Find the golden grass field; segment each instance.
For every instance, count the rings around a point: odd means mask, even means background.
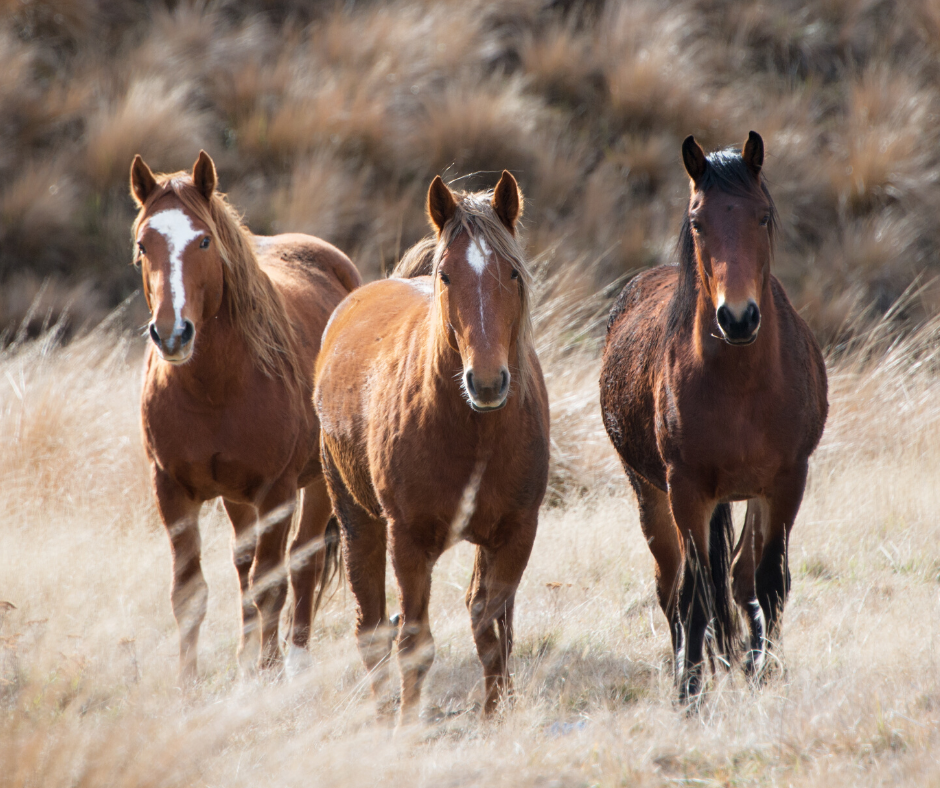
[[[215,2],[150,6],[128,0],[0,0],[0,333],[0,540],[0,788],[138,786],[784,786],[940,786],[940,350],[940,221],[940,2],[837,0],[726,3],[715,0],[356,2]],[[378,725],[354,641],[352,596],[341,586],[317,619],[312,647],[315,669],[288,683],[238,678],[238,590],[228,523],[216,504],[203,512],[204,565],[211,596],[200,644],[200,683],[190,694],[176,688],[178,640],[169,600],[170,550],[154,506],[138,423],[144,313],[130,259],[128,168],[138,150],[156,170],[190,167],[201,146],[215,157],[223,187],[256,232],[315,232],[349,252],[367,278],[374,278],[427,230],[421,204],[432,175],[472,176],[456,185],[492,186],[503,166],[514,170],[527,196],[526,239],[539,276],[535,324],[553,409],[551,482],[533,554],[516,601],[515,702],[492,724],[478,718],[482,678],[462,597],[473,567],[468,544],[448,551],[435,570],[430,614],[438,655],[425,686],[423,724],[396,734]],[[793,588],[784,618],[781,671],[757,692],[737,672],[716,676],[696,717],[676,708],[667,624],[654,599],[652,560],[640,533],[634,500],[601,424],[596,391],[604,317],[622,280],[642,267],[670,261],[687,187],[678,145],[691,132],[708,148],[743,141],[751,127],[765,136],[769,185],[780,209],[782,234],[774,269],[828,351],[831,412],[790,546]]]
[[[0,652],[0,786],[28,786],[461,785],[940,785],[940,548],[935,537],[940,449],[940,323],[934,322],[893,345],[874,332],[831,367],[831,415],[789,549],[794,582],[783,630],[783,672],[757,692],[738,673],[717,675],[699,716],[688,717],[675,707],[668,630],[654,597],[651,558],[640,534],[634,502],[604,435],[597,405],[596,360],[547,331],[541,341],[553,408],[552,491],[516,605],[515,704],[491,724],[480,721],[481,674],[462,597],[473,567],[468,544],[449,550],[434,571],[431,615],[438,654],[424,691],[424,724],[396,735],[373,722],[374,709],[354,642],[352,597],[341,588],[316,621],[313,651],[316,669],[291,682],[261,683],[237,676],[238,589],[228,523],[218,505],[205,507],[203,531],[210,604],[200,646],[200,684],[188,695],[176,689],[177,634],[169,603],[170,551],[153,503],[137,425],[141,341],[106,326],[61,348],[53,335],[9,349],[0,357],[0,556],[0,594],[17,607],[3,614]]]

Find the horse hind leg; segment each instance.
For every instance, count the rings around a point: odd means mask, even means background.
[[[208,594],[208,588],[201,567],[201,540],[198,524],[200,502],[192,500],[181,487],[166,474],[154,469],[154,484],[159,512],[170,539],[173,577],[171,599],[174,614],[179,628],[180,646],[179,680],[181,686],[190,686],[195,682],[197,675],[197,657],[199,630],[206,613]]]
[[[536,521],[534,516],[514,525],[512,540],[497,550],[481,546],[477,547],[472,578],[465,600],[470,614],[475,643],[484,674],[484,697],[483,712],[486,717],[496,712],[500,700],[511,697],[512,690],[509,660],[513,646],[513,619],[515,594],[528,560],[536,530]],[[504,524],[499,531],[507,531]]]
[[[339,525],[332,517],[332,508],[324,478],[320,476],[305,487],[297,532],[289,548],[290,564],[290,578],[294,599],[293,619],[286,668],[290,675],[295,675],[311,665],[312,661],[307,650],[312,624],[326,588],[339,568]]]

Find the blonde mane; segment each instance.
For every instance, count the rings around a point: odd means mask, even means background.
[[[237,212],[228,202],[225,195],[216,191],[208,202],[196,188],[188,172],[155,175],[158,185],[141,208],[133,226],[133,237],[136,237],[140,225],[155,202],[170,193],[174,194],[192,214],[207,225],[216,243],[223,261],[224,294],[223,305],[227,306],[234,326],[241,334],[250,352],[267,376],[281,378],[291,386],[302,386],[302,368],[300,364],[295,333],[280,295],[270,279],[262,270],[258,262],[252,235]]]
[[[514,371],[521,401],[525,401],[532,373],[531,358],[534,354],[533,329],[530,311],[533,285],[533,276],[518,238],[508,230],[496,214],[491,203],[494,191],[490,190],[475,193],[452,191],[456,204],[455,213],[441,231],[439,237],[431,235],[421,240],[408,250],[390,274],[390,278],[411,278],[424,275],[434,275],[445,251],[463,231],[473,239],[482,238],[497,255],[510,262],[518,272],[522,287],[522,314],[517,340],[518,369]]]

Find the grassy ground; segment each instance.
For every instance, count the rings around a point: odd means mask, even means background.
[[[318,619],[312,648],[317,668],[292,683],[239,681],[235,661],[238,607],[229,528],[218,506],[206,507],[203,529],[210,605],[200,646],[201,682],[191,695],[176,690],[177,634],[169,605],[169,549],[154,509],[138,436],[139,342],[104,328],[61,348],[51,335],[0,355],[0,465],[4,502],[0,512],[0,598],[16,606],[0,616],[0,786],[147,786],[330,785],[939,785],[940,732],[940,561],[935,518],[940,447],[939,325],[935,323],[893,345],[870,336],[831,369],[832,411],[790,547],[794,584],[783,627],[782,672],[761,691],[750,690],[739,673],[717,676],[699,717],[688,718],[674,707],[667,625],[654,600],[651,559],[641,537],[633,500],[604,437],[596,403],[596,359],[542,333],[554,411],[553,491],[518,598],[514,706],[492,725],[478,720],[481,676],[462,599],[473,557],[467,544],[450,550],[435,569],[431,614],[438,655],[425,689],[424,725],[395,735],[372,723],[373,709],[352,634],[352,598],[340,589]]]

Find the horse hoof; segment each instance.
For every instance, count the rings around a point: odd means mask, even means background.
[[[288,679],[294,679],[313,667],[314,662],[311,655],[307,649],[291,644],[288,651],[285,662],[285,674]]]

